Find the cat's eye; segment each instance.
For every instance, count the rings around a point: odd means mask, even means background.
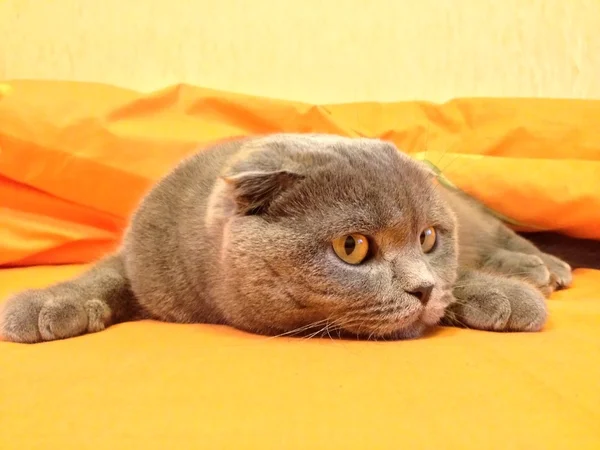
[[[333,249],[337,256],[343,261],[349,264],[357,265],[364,261],[368,254],[369,250],[369,240],[363,235],[355,233],[353,234],[347,235],[334,239],[332,243]]]
[[[423,253],[428,253],[434,249],[436,243],[437,237],[436,232],[434,227],[428,227],[421,232],[420,237],[420,242]]]

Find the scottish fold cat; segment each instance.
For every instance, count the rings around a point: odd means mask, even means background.
[[[571,268],[565,262],[541,251],[501,223],[476,202],[437,183],[434,172],[401,152],[394,145],[380,140],[313,134],[276,134],[221,143],[185,159],[147,194],[134,214],[118,252],[102,259],[79,277],[45,288],[20,292],[6,300],[0,313],[0,334],[8,341],[31,343],[67,338],[101,330],[114,323],[148,318],[171,322],[223,324],[254,333],[269,335],[334,333],[367,339],[416,338],[440,323],[484,330],[509,331],[538,331],[548,318],[544,296],[571,283]]]

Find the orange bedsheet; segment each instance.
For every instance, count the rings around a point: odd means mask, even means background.
[[[42,81],[13,81],[0,84],[0,266],[63,263],[85,263],[114,248],[133,208],[150,185],[196,147],[236,136],[283,131],[312,131],[386,138],[397,144],[401,149],[435,162],[454,183],[505,215],[532,228],[559,230],[578,237],[600,238],[600,101],[524,99],[459,99],[442,105],[414,102],[331,105],[310,105],[227,93],[183,85],[148,94],[98,84]]]
[[[98,334],[31,346],[0,342],[0,449],[153,449],[176,448],[229,449],[600,449],[600,271],[577,269],[573,288],[553,294],[550,304],[551,319],[544,332],[531,334],[502,334],[443,328],[430,337],[408,342],[357,342],[264,338],[221,327],[144,322],[121,324]],[[453,183],[528,228],[558,230],[572,235],[600,239],[600,101],[502,99],[460,99],[441,105],[413,102],[386,104],[310,105],[231,94],[182,85],[148,94],[98,84],[32,81],[0,82],[0,268],[0,300],[20,289],[48,285],[83,270],[83,265],[115,247],[133,207],[154,181],[197,146],[236,136],[279,131],[315,131],[388,138],[413,155],[435,162]],[[64,266],[10,268],[6,267],[78,263]]]
[[[149,322],[120,324],[103,332],[74,339],[30,346],[0,342],[0,446],[1,450],[53,449],[69,450],[194,449],[326,450],[471,449],[576,450],[600,449],[600,271],[577,270],[573,289],[556,293],[550,301],[551,319],[545,332],[530,334],[499,334],[444,328],[431,337],[409,342],[345,342],[328,340],[272,339],[245,334],[223,327],[166,324]],[[82,270],[77,266],[0,270],[0,299],[12,291],[58,281]]]

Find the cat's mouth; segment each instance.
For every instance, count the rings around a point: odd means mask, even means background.
[[[429,329],[439,324],[444,315],[446,307],[450,304],[452,297],[450,293],[444,293],[437,299],[433,299],[425,306],[415,302],[408,305],[404,305],[396,310],[379,315],[373,315],[364,310],[352,315],[353,320],[349,320],[341,327],[346,332],[362,339],[372,340],[383,339],[411,339],[420,337]]]

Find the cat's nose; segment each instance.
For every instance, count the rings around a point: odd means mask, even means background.
[[[412,290],[407,292],[412,295],[418,298],[421,303],[425,306],[428,302],[430,298],[433,288],[433,283],[425,283]]]

